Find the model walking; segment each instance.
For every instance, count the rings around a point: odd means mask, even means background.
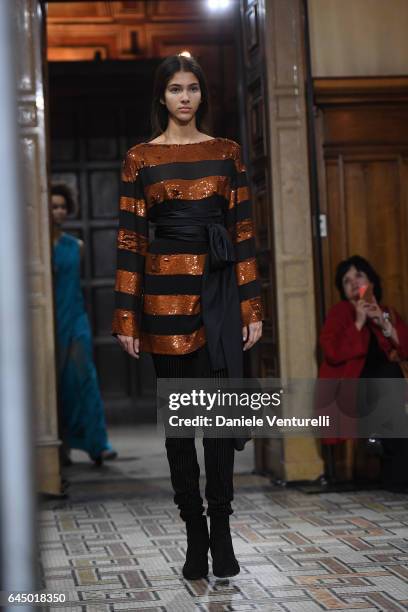
[[[62,226],[73,203],[70,191],[65,184],[52,186],[53,254],[54,289],[58,356],[58,382],[61,413],[60,423],[63,448],[62,460],[66,466],[70,464],[69,451],[73,448],[85,451],[97,465],[101,465],[103,461],[116,458],[117,454],[109,442],[105,424],[104,409],[93,359],[91,331],[80,285],[80,262],[83,243],[77,238],[62,231]]]
[[[158,377],[241,377],[243,372],[243,351],[252,347],[261,338],[262,312],[251,211],[246,174],[239,145],[232,140],[211,137],[201,131],[208,109],[208,91],[202,70],[194,59],[182,56],[172,56],[163,61],[156,73],[152,107],[153,140],[133,146],[127,153],[122,167],[122,190],[120,202],[116,285],[116,304],[112,332],[130,355],[138,359],[141,351],[151,352]],[[208,550],[211,550],[214,576],[225,577],[236,575],[240,570],[232,545],[228,515],[232,514],[234,450],[243,447],[242,439],[204,437],[207,513],[210,518],[210,536],[199,489],[199,469],[194,438],[165,438],[175,502],[186,525],[188,547],[182,574],[189,579],[197,579],[208,575]],[[148,222],[155,224],[155,239],[148,245]]]

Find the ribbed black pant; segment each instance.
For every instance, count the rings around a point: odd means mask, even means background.
[[[180,511],[180,517],[185,521],[189,516],[202,515],[204,509],[199,487],[199,479],[200,473],[195,444],[195,438],[173,438],[167,437],[165,444],[170,468],[171,480],[175,494],[174,500]],[[209,516],[232,514],[231,502],[233,498],[233,481],[234,447],[232,438],[213,438],[203,437],[206,478],[205,496],[208,504],[207,512]],[[211,378],[218,379],[227,377],[226,370],[211,371],[207,348],[205,346],[193,352],[185,355],[152,355],[157,377],[170,378]]]

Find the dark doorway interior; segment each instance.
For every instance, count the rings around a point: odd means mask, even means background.
[[[127,149],[136,143],[148,139],[150,135],[149,114],[153,75],[159,60],[139,61],[53,62],[49,64],[51,180],[68,184],[73,192],[77,208],[67,223],[66,231],[80,237],[85,245],[82,275],[83,288],[93,332],[95,356],[101,388],[105,402],[107,419],[109,423],[155,420],[155,377],[150,356],[144,353],[138,362],[121,350],[109,333],[113,309],[113,292],[116,256],[116,236],[121,162]]]

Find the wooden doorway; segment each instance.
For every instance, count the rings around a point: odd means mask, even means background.
[[[408,322],[408,253],[406,237],[408,232],[408,78],[352,78],[346,79],[316,79],[314,89],[317,119],[316,123],[320,212],[323,217],[321,240],[323,271],[323,285],[320,289],[320,299],[324,300],[326,314],[330,307],[340,299],[335,284],[335,272],[338,262],[356,253],[369,260],[381,277],[383,289],[383,304],[395,307],[404,319]],[[360,440],[349,440],[344,447],[335,450],[336,476],[372,481],[378,477],[380,465],[378,459],[368,457]]]
[[[319,176],[320,210],[328,232],[321,237],[323,258],[324,293],[326,312],[339,298],[334,283],[334,272],[339,261],[353,254],[359,254],[367,258],[378,271],[383,282],[384,303],[392,305],[408,320],[408,251],[406,241],[408,229],[408,78],[356,79],[316,79],[314,85],[317,112],[318,172]]]

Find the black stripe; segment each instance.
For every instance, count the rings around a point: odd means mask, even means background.
[[[153,239],[149,244],[149,252],[156,254],[185,254],[183,253],[192,254],[204,254],[208,252],[208,247],[207,243],[199,242],[175,240],[161,238],[159,239]]]
[[[239,187],[247,187],[248,185],[248,180],[246,171],[240,172],[236,172],[236,168],[232,176],[231,185],[233,189],[235,189]]]
[[[146,217],[142,217],[133,213],[129,211],[124,210],[120,210],[119,217],[119,227],[125,229],[129,230],[134,231],[145,236],[149,235],[148,234],[148,222]]]
[[[162,215],[167,216],[169,213],[169,206],[171,206],[171,212],[185,211],[187,209],[188,218],[216,215],[221,211],[225,209],[228,204],[228,200],[220,194],[214,194],[214,195],[204,198],[196,200],[189,200],[179,199],[165,200],[152,205],[149,209],[149,219],[153,222]]]
[[[128,310],[138,312],[140,311],[141,303],[141,297],[117,291],[115,291],[115,308],[120,309]]]
[[[120,192],[121,196],[133,198],[138,199],[144,199],[143,187],[139,175],[135,182],[121,181]]]
[[[190,334],[199,329],[202,325],[202,319],[200,314],[194,315],[149,315],[143,312],[142,317],[142,327],[143,331],[153,334],[169,335],[178,334]]]
[[[121,249],[117,249],[117,268],[120,269],[132,272],[138,272],[142,273],[144,271],[145,257],[141,254],[128,251]]]
[[[256,251],[255,239],[253,237],[235,244],[235,253],[237,260],[237,262],[241,262],[251,258],[255,257]]]
[[[239,187],[248,187],[248,182],[247,173],[245,172],[240,172],[242,173],[238,173],[236,177],[236,186]]]
[[[203,178],[209,176],[232,176],[234,172],[234,161],[231,159],[223,159],[219,160],[204,160],[189,162],[173,162],[162,164],[155,166],[146,166],[140,169],[140,174],[144,187],[157,183],[164,180],[176,179],[193,180]]]
[[[231,227],[234,223],[242,221],[251,217],[252,212],[252,208],[250,200],[245,200],[235,205],[235,207],[227,210],[225,214],[225,223],[227,227]]]
[[[252,298],[259,297],[261,294],[261,287],[260,282],[257,278],[256,280],[250,282],[239,286],[239,292],[240,302]]]
[[[170,295],[174,294],[189,295],[200,295],[202,284],[202,275],[155,275],[145,274],[144,280],[145,294],[160,295]]]

